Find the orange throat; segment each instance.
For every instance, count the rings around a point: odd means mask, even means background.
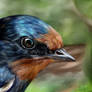
[[[44,58],[46,59],[23,59],[13,62],[10,66],[15,74],[20,78],[18,79],[25,80],[30,80],[30,81],[34,79],[38,73],[46,67],[46,66],[54,61],[53,59],[48,59]]]
[[[35,59],[36,58],[32,59],[24,59],[18,60],[14,62],[9,66],[11,66],[14,73],[22,80],[33,80],[40,71],[44,69],[47,65],[54,61],[53,59],[49,59],[45,58],[41,59],[43,58]],[[43,43],[47,45],[49,49],[54,50],[58,49],[63,47],[63,44],[61,36],[51,27],[49,27],[49,31],[50,30],[48,34],[42,35],[41,34],[41,38],[37,38],[36,40]]]

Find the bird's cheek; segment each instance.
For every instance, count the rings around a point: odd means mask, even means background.
[[[22,60],[18,60],[11,64],[11,67],[14,73],[18,76],[20,80],[30,80],[30,81],[34,79],[38,73],[46,67],[49,63],[53,62],[53,60],[51,59],[38,59],[40,60],[32,59],[20,59]]]

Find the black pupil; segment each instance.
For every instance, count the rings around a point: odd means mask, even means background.
[[[25,39],[24,42],[24,46],[28,48],[32,48],[33,46],[33,41],[30,39]]]

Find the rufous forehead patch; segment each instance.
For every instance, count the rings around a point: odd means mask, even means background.
[[[49,27],[49,31],[50,30],[48,34],[46,34],[42,35],[42,37],[35,40],[37,40],[41,42],[46,44],[49,48],[49,49],[54,50],[58,49],[63,47],[63,42],[61,37],[58,32],[57,32],[51,27]]]

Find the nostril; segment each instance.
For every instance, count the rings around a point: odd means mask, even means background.
[[[60,50],[56,50],[56,52],[55,53],[59,55],[64,55]]]

